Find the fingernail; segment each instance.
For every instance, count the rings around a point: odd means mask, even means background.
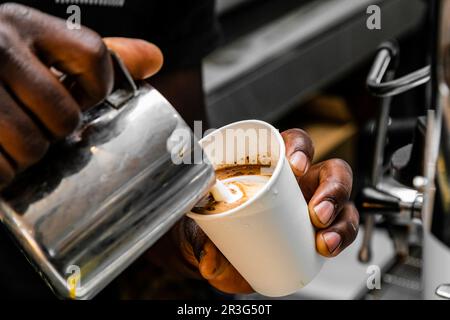
[[[324,233],[323,236],[324,240],[329,252],[332,253],[340,246],[342,239],[340,235],[338,233],[334,232],[326,232],[328,233]]]
[[[299,172],[304,173],[306,170],[308,159],[306,155],[302,152],[301,151],[297,151],[291,155],[289,160],[292,166],[296,168]]]
[[[328,223],[332,217],[335,209],[334,204],[329,201],[322,201],[322,202],[315,206],[314,209],[316,215],[320,222],[324,225],[328,224]]]

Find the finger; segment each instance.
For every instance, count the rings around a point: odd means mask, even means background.
[[[342,211],[338,217],[330,227],[319,231],[316,235],[316,241],[317,251],[322,255],[326,257],[333,257],[337,255],[341,252],[354,241],[357,235],[359,227],[359,213],[353,204],[349,203],[344,206]]]
[[[104,41],[108,48],[115,52],[122,60],[133,78],[137,80],[143,80],[157,73],[161,68],[163,64],[163,56],[159,48],[153,44],[143,40],[124,38],[103,38]]]
[[[203,249],[199,265],[199,270],[202,276],[213,286],[219,290],[228,293],[236,294],[243,293],[251,293],[253,290],[248,283],[229,262],[211,241],[207,241]]]
[[[113,88],[113,70],[111,58],[106,46],[99,35],[90,29],[83,27],[73,30],[68,28],[65,21],[34,9],[16,4],[9,4],[2,7],[2,18],[15,26],[20,32],[21,38],[27,42],[45,63],[70,76],[74,83],[70,90],[83,110],[95,105],[102,101]]]
[[[313,143],[308,134],[304,131],[300,129],[290,129],[283,132],[282,136],[286,146],[286,156],[290,163],[292,169],[297,178],[301,177],[306,173],[310,166],[314,155],[314,148]]]
[[[42,158],[48,149],[49,143],[40,130],[20,107],[16,103],[4,88],[0,86],[0,144],[5,152],[9,155],[9,158],[13,160],[17,171],[21,171],[31,165],[35,163]]]
[[[178,230],[178,241],[181,245],[181,250],[184,256],[193,266],[197,267],[201,257],[204,246],[209,239],[208,238],[195,221],[189,218],[185,217],[177,224]]]
[[[15,173],[13,168],[9,162],[4,155],[3,156],[1,149],[0,152],[0,191],[12,181]]]
[[[180,226],[178,239],[181,244],[181,251],[186,260],[192,265],[198,268],[201,276],[209,281],[210,284],[219,290],[229,293],[249,293],[254,291],[247,282],[228,261],[212,242],[208,238],[193,219],[183,219],[179,225]]]
[[[312,223],[318,228],[323,228],[329,226],[333,221],[344,205],[350,198],[352,187],[352,171],[350,167],[345,161],[338,159],[331,159],[312,166],[310,169],[299,181],[302,192],[308,202],[309,211]]]
[[[48,131],[56,138],[61,138],[71,133],[78,125],[80,118],[80,110],[77,103],[66,89],[50,71],[47,67],[40,62],[27,48],[19,47],[19,44],[13,40],[11,44],[13,49],[2,55],[4,60],[0,68],[0,77],[4,84],[8,87],[9,91],[14,93],[14,98],[18,100],[22,106],[35,116]]]

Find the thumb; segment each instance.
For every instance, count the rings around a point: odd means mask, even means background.
[[[204,246],[198,267],[200,274],[215,288],[223,292],[233,294],[246,294],[254,292],[254,291],[248,283],[230,263],[209,239]]]
[[[254,291],[247,282],[223,255],[220,251],[193,220],[188,218],[183,218],[179,224],[178,235],[182,253],[185,259],[193,266],[197,267],[201,276],[209,282],[215,288],[224,292],[231,293],[249,293]]]
[[[155,74],[161,69],[163,62],[163,56],[159,48],[153,44],[143,40],[127,38],[103,38],[104,41],[108,48],[115,52],[122,60],[132,76],[136,80],[143,80]]]

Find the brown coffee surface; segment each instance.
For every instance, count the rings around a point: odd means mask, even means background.
[[[216,214],[228,211],[241,205],[255,196],[264,186],[268,181],[271,175],[265,175],[261,174],[261,169],[269,166],[257,165],[236,165],[238,166],[227,167],[216,170],[216,179],[220,180],[227,186],[233,185],[234,188],[238,188],[242,192],[242,196],[239,200],[229,203],[222,201],[216,201],[210,193],[198,203],[196,205],[191,211],[200,214]],[[249,176],[256,176],[262,179],[250,179]],[[230,192],[236,192],[231,187]]]

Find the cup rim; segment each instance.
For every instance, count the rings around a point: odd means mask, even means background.
[[[277,164],[275,169],[268,182],[252,198],[241,205],[230,210],[221,213],[213,214],[208,214],[210,215],[196,213],[191,211],[185,215],[195,220],[203,220],[208,221],[223,218],[232,215],[236,212],[246,208],[258,199],[264,194],[272,187],[280,173],[286,157],[285,152],[285,146],[284,141],[278,129],[277,129],[269,123],[259,120],[251,119],[249,120],[244,120],[232,123],[224,126],[212,132],[200,140],[199,143],[200,145],[210,136],[215,134],[220,131],[225,130],[231,127],[238,126],[242,124],[246,124],[250,123],[259,124],[269,128],[274,133],[279,146],[279,156]]]

